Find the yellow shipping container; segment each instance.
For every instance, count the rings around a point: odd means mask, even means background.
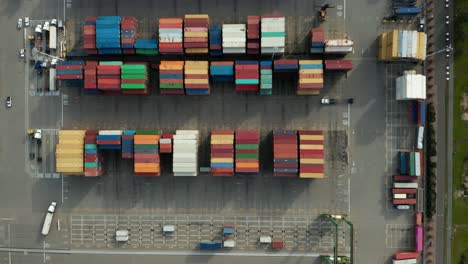
[[[306,145],[302,144],[298,147],[301,149],[304,149],[319,150],[323,149],[325,147],[322,145]]]
[[[378,59],[381,60],[386,60],[387,38],[387,32],[383,32],[379,38],[379,42]]]
[[[56,153],[56,158],[57,160],[62,159],[70,159],[83,157],[84,154],[82,153]]]
[[[59,137],[62,136],[67,135],[71,135],[84,136],[86,132],[86,130],[60,130],[59,133]]]
[[[208,74],[208,70],[206,69],[185,69],[185,74]]]
[[[59,142],[59,144],[78,144],[76,145],[80,144],[83,145],[83,140],[77,139],[61,139],[60,137]]]
[[[421,60],[424,60],[426,56],[426,34],[422,32],[418,32],[418,47],[416,57]]]
[[[300,161],[300,163],[309,164],[324,164],[324,159],[313,159],[301,158]]]
[[[195,67],[202,67],[207,68],[209,65],[208,61],[185,61],[185,66],[190,68]]]
[[[185,79],[185,84],[208,84],[209,82],[209,80],[207,79]]]
[[[234,159],[232,158],[211,158],[211,162],[216,163],[233,163],[234,161]]]
[[[207,14],[187,14],[186,13],[185,18],[209,18],[209,15]]]
[[[323,74],[323,69],[301,69],[300,71],[299,69],[299,74]]]
[[[184,51],[186,51],[186,53],[208,53],[208,48],[188,48]]]
[[[208,36],[208,32],[184,32],[184,37],[187,38],[193,37],[196,38],[207,38]]]
[[[324,135],[298,135],[300,136],[300,140],[324,140]]]
[[[299,60],[299,65],[306,64],[323,64],[322,60]]]
[[[225,139],[211,139],[211,144],[233,144],[233,140]]]
[[[172,24],[176,24],[184,22],[182,18],[160,18],[159,21],[160,24],[167,24],[165,23]]]
[[[57,145],[56,150],[56,154],[83,154],[84,151],[83,148],[78,149],[62,148]]]
[[[222,139],[226,140],[227,139],[234,140],[234,135],[218,135],[214,134],[216,135],[211,135],[211,139]]]
[[[302,178],[324,178],[324,173],[299,173],[299,177]]]
[[[302,78],[304,79],[299,79],[299,83],[323,83],[323,79],[321,78]]]

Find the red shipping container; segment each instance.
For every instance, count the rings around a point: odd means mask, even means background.
[[[97,140],[97,144],[100,145],[120,145],[121,143],[121,141],[119,140]]]
[[[253,163],[258,164],[259,162],[259,160],[254,158],[236,158],[235,160],[236,162],[247,163]]]
[[[255,168],[236,168],[236,172],[239,173],[258,173],[259,171],[259,169]]]
[[[322,168],[301,168],[298,170],[302,173],[324,173],[324,169]]]
[[[184,45],[185,48],[208,48],[209,44],[208,43],[192,42],[185,42]]]
[[[414,181],[418,180],[419,177],[417,176],[401,175],[394,175],[393,178],[394,181]]]
[[[401,205],[410,204],[408,205],[416,204],[416,199],[393,199],[393,204],[396,205]]]
[[[233,158],[234,156],[234,154],[233,153],[217,152],[212,152],[210,155],[211,158]]]
[[[418,258],[420,254],[417,252],[399,252],[394,254],[394,259],[399,260],[409,259],[413,259]]]

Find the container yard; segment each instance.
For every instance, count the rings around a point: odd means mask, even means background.
[[[411,2],[411,6],[377,3],[335,1],[321,6],[309,1],[258,3],[246,0],[214,2],[208,1],[118,1],[113,4],[67,1],[64,6],[30,14],[31,21],[14,30],[23,38],[26,51],[24,85],[4,83],[4,87],[16,87],[13,111],[6,109],[4,114],[26,113],[11,120],[25,120],[26,135],[15,132],[16,137],[23,136],[25,158],[18,177],[4,178],[15,186],[32,186],[16,215],[8,214],[21,201],[10,201],[3,219],[0,225],[12,237],[7,246],[20,250],[44,247],[45,262],[59,262],[55,249],[63,250],[68,259],[72,250],[105,251],[105,255],[122,254],[116,263],[134,261],[144,263],[140,257],[151,251],[153,261],[182,262],[224,263],[236,262],[303,263],[424,263],[427,258],[431,221],[426,214],[427,165],[432,116],[425,117],[435,95],[428,88],[441,78],[432,78],[430,72],[439,70],[428,65],[436,58],[431,36],[423,30],[431,26],[424,5]],[[43,223],[43,212],[51,202],[56,202],[57,209],[48,234],[41,237],[41,245],[31,238]],[[22,163],[18,139],[12,137],[12,156]],[[398,17],[395,24],[382,17],[386,12]],[[27,10],[44,10],[42,2]],[[26,91],[24,101],[16,93]],[[29,251],[25,259],[38,255]],[[12,263],[20,263],[15,252]],[[7,163],[5,172],[13,172]],[[90,254],[89,263],[96,259]]]

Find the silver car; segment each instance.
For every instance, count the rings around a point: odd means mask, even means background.
[[[18,20],[17,27],[18,29],[22,29],[23,23],[22,19],[20,17]]]
[[[25,27],[29,27],[30,25],[29,17],[25,17],[24,21],[24,25]]]
[[[9,95],[6,99],[6,106],[7,108],[11,108],[12,106],[12,97],[10,96]]]

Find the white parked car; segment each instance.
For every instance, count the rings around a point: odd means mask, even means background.
[[[29,27],[30,26],[30,22],[29,17],[25,17],[24,22],[25,27]]]
[[[18,29],[22,29],[23,23],[22,19],[20,18],[19,18],[17,23],[17,27]]]
[[[37,33],[42,33],[42,24],[41,26],[40,24],[36,26],[35,31]]]
[[[326,98],[322,98],[321,100],[321,104],[329,105],[334,104],[335,104],[335,99]]]
[[[50,29],[50,24],[47,20],[45,23],[44,21],[43,30],[45,31],[49,31]]]
[[[52,19],[50,23],[52,26],[56,26],[57,24],[57,19]]]
[[[25,58],[25,49],[20,49],[19,52],[19,57],[21,58]]]
[[[410,205],[398,205],[395,207],[399,210],[409,210],[411,208]]]

